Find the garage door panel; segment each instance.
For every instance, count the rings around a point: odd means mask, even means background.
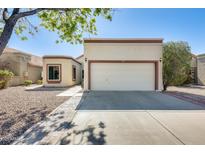
[[[155,68],[153,63],[92,63],[91,66],[91,90],[154,90],[155,88],[154,80]]]

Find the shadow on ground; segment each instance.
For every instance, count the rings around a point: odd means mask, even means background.
[[[20,110],[16,112],[16,116],[12,118],[8,118],[7,113],[3,112],[4,113],[0,113],[0,116],[2,123],[0,123],[0,132],[1,136],[3,136],[0,140],[0,145],[10,144],[15,140],[29,128],[38,121],[45,120],[46,116],[50,111],[46,109],[48,108],[46,106],[42,108],[30,108],[30,110],[28,113],[24,113],[21,111]],[[14,129],[15,127],[15,125],[20,125],[21,122],[21,126],[18,126],[18,129]]]
[[[79,126],[72,122],[67,121],[63,120],[65,112],[61,112],[50,115],[48,119],[47,118],[48,123],[44,122],[39,124],[32,128],[32,131],[31,131],[27,133],[20,139],[14,144],[30,144],[28,145],[35,144],[43,144],[41,145],[58,144],[62,145],[71,144],[94,144],[98,145],[106,143],[105,139],[106,135],[105,135],[103,130],[106,126],[103,122],[99,122],[98,127],[90,126],[89,125],[82,129],[79,129]],[[54,134],[61,134],[55,137],[57,138],[57,142],[53,142],[49,137],[49,136],[53,138]]]
[[[70,87],[61,88],[63,87],[54,87],[56,88],[50,87],[36,87],[38,88],[30,89],[26,89],[26,91],[64,91],[68,89]]]
[[[185,101],[192,102],[190,103],[198,104],[204,106],[205,106],[205,96],[201,95],[187,93],[183,92],[173,91],[169,91],[164,93],[167,94],[171,96],[173,96],[177,98],[181,99]]]
[[[205,88],[205,86],[195,85],[185,85],[183,86],[176,86],[177,88],[182,89],[184,88],[189,89],[198,89],[201,90],[199,89],[204,90]]]
[[[82,99],[78,106],[77,105],[76,110],[204,110],[205,106],[200,106],[202,105],[195,104],[186,100],[179,99],[175,97],[158,92],[151,91],[147,92],[137,91],[91,91],[88,93],[83,94],[84,99]]]
[[[91,125],[86,126],[86,128],[82,129],[78,129],[78,126],[74,125],[76,124],[71,124],[72,126],[72,130],[69,134],[69,132],[62,136],[62,137],[59,142],[60,145],[72,144],[79,145],[85,144],[98,145],[102,145],[106,143],[105,136],[106,138],[106,136],[103,129],[105,129],[106,126],[105,125],[103,122],[99,122],[97,128]]]
[[[69,104],[73,107],[71,111],[78,110],[76,111],[95,110],[204,110],[205,106],[198,105],[181,99],[158,92],[149,91],[151,92],[133,91],[92,91],[88,92],[84,92],[82,97],[78,101],[77,99],[77,104]],[[64,105],[61,112],[61,110],[52,114],[48,117],[44,119],[44,122],[38,124],[32,127],[32,131],[25,134],[16,144],[106,144],[106,143],[104,130],[106,126],[103,121],[99,121],[98,125],[93,126],[91,125],[87,125],[83,127],[79,126],[72,122],[73,119],[67,120],[70,116],[68,110],[69,106]],[[52,142],[52,139],[47,138],[49,135],[52,136],[58,135],[60,132],[60,137],[57,142]],[[7,123],[8,127],[14,123],[12,120]],[[41,112],[34,108],[33,114]],[[26,122],[32,123],[32,116],[31,119]],[[7,113],[0,113],[0,115],[4,115]],[[44,116],[42,113],[42,119]],[[53,132],[56,135],[52,135]],[[72,99],[75,100],[75,97]],[[21,116],[24,117],[24,115]]]

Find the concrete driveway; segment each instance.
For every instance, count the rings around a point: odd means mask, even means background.
[[[168,95],[163,94],[159,92],[99,92],[90,91],[92,92],[77,94],[74,96],[54,111],[52,113],[46,120],[38,124],[26,132],[22,137],[17,140],[14,144],[205,144],[205,106],[202,106],[184,101]]]
[[[70,132],[61,137],[65,140],[69,141],[69,144],[205,144],[205,113],[204,111],[205,107],[183,101],[173,97],[157,92],[90,92],[84,96],[77,108],[77,112],[72,122],[73,126]]]
[[[205,106],[201,106],[178,99],[174,97],[163,94],[159,92],[152,92],[132,91],[134,92],[128,91],[92,91],[84,94],[84,98],[82,102],[78,105],[77,110],[81,111],[84,110],[124,110],[122,111],[129,110],[203,110]]]

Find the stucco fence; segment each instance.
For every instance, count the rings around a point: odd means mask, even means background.
[[[38,67],[32,66],[29,65],[28,68],[28,72],[24,73],[24,75],[20,76],[15,76],[9,81],[8,86],[16,86],[24,84],[25,79],[26,80],[30,80],[34,83],[36,83],[36,81],[41,79],[41,77],[42,67]],[[25,75],[26,74],[28,75]]]
[[[8,86],[13,86],[22,85],[24,81],[24,78],[20,76],[15,76],[9,81]]]

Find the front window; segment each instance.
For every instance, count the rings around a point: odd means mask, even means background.
[[[60,81],[60,65],[48,65],[48,81]]]

